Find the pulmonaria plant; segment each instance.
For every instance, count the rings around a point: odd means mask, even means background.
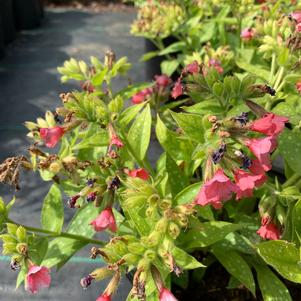
[[[289,292],[278,275],[292,282],[301,283],[300,254],[300,204],[301,163],[296,154],[301,152],[299,96],[299,36],[297,15],[278,13],[278,4],[270,3],[241,5],[226,0],[218,11],[223,8],[223,17],[215,18],[212,9],[203,14],[198,13],[211,6],[201,1],[195,11],[190,8],[186,12],[195,16],[193,24],[204,21],[212,46],[205,40],[199,44],[202,24],[190,35],[188,40],[199,45],[197,52],[181,58],[181,64],[175,61],[168,75],[179,69],[174,81],[165,74],[157,75],[152,82],[130,85],[117,92],[112,87],[116,76],[126,75],[130,65],[125,57],[117,60],[113,52],[108,52],[103,61],[93,56],[88,63],[71,59],[58,68],[63,82],[74,80],[78,82],[78,91],[60,94],[62,104],[35,122],[25,122],[32,142],[28,155],[9,158],[0,164],[0,181],[19,189],[19,174],[22,169],[38,173],[43,180],[53,183],[44,200],[41,215],[41,229],[14,222],[10,216],[15,200],[7,203],[0,199],[0,224],[3,254],[11,257],[11,270],[18,271],[17,286],[23,283],[28,291],[33,293],[50,286],[54,268],[63,266],[82,246],[91,245],[91,259],[101,258],[105,264],[86,275],[79,276],[79,284],[85,289],[92,289],[96,282],[110,279],[105,290],[99,293],[97,300],[112,300],[123,275],[132,273],[132,287],[128,300],[186,300],[179,293],[179,287],[189,287],[189,281],[206,283],[208,276],[221,264],[232,277],[229,286],[245,287],[255,296],[260,290],[263,300],[279,299],[292,300]],[[150,158],[150,144],[154,138],[160,145],[160,154],[155,163]],[[75,213],[69,225],[64,226],[64,209]],[[107,231],[108,241],[102,241],[93,237],[99,231]],[[281,177],[275,160],[279,155],[284,162]],[[256,11],[259,17],[250,16],[261,4],[267,7]],[[210,26],[211,22],[221,22],[222,26]],[[215,27],[219,30],[215,39]],[[223,28],[230,30],[228,36]]]

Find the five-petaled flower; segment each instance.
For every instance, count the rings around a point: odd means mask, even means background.
[[[40,289],[44,287],[47,288],[50,286],[51,280],[50,272],[48,268],[44,266],[41,266],[31,265],[26,276],[26,290],[30,291],[32,293],[37,293]]]
[[[257,132],[270,136],[277,135],[284,129],[286,121],[287,122],[288,122],[288,118],[281,116],[279,116],[273,113],[267,113],[261,118],[256,120],[251,124],[250,129]]]
[[[233,183],[231,181],[224,173],[222,169],[218,169],[212,179],[211,179],[204,184],[198,194],[195,200],[196,204],[203,206],[210,204],[216,209],[220,209],[222,206],[222,202],[231,199],[232,193],[236,193],[238,190],[237,186]]]
[[[55,147],[61,138],[64,134],[64,128],[60,126],[54,126],[56,127],[46,128],[40,128],[40,136],[43,141],[44,141],[46,146],[50,148],[51,148]]]
[[[263,138],[259,138],[247,139],[245,142],[247,146],[259,161],[263,169],[266,171],[270,170],[272,166],[271,167],[270,153],[276,148],[277,144],[277,142],[275,136],[268,136]]]
[[[108,207],[99,214],[90,224],[91,225],[95,228],[93,229],[98,232],[106,229],[110,229],[112,232],[116,232],[117,228],[117,227],[114,215],[111,207]]]
[[[248,197],[252,197],[254,188],[259,186],[264,183],[262,183],[262,177],[265,175],[259,174],[252,174],[240,169],[239,169],[234,172],[234,176],[235,182],[238,188],[236,199],[238,200],[242,198]]]

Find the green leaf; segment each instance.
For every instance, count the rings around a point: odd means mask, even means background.
[[[19,242],[24,243],[28,242],[27,241],[27,234],[25,228],[23,226],[19,226],[17,229],[16,234],[16,236]]]
[[[143,55],[140,59],[140,61],[145,62],[143,61],[147,61],[159,55],[160,51],[150,51],[152,52],[148,52]]]
[[[225,268],[228,272],[238,280],[251,291],[254,296],[255,296],[255,284],[252,272],[249,266],[243,258],[236,252],[231,250],[225,249],[215,246],[213,249],[213,254]]]
[[[190,269],[195,269],[201,267],[205,267],[202,263],[198,262],[195,258],[187,253],[183,250],[177,247],[173,247],[171,252],[177,264],[178,265],[183,269],[185,270]]]
[[[58,237],[50,242],[48,246],[48,250],[42,264],[48,267],[52,267],[56,265],[62,266],[61,263],[65,263],[79,250],[88,243],[85,241],[62,237]],[[71,221],[66,231],[73,234],[81,235],[88,238],[92,238],[95,233],[93,229],[89,224],[99,213],[100,209],[95,207],[94,204],[91,203],[78,210],[76,214]]]
[[[128,141],[134,151],[140,160],[143,160],[147,152],[150,140],[151,130],[151,125],[152,121],[151,112],[149,104],[148,104],[138,117],[137,117],[129,130],[128,137]]]
[[[261,292],[264,301],[290,301],[292,300],[290,294],[288,290],[281,280],[266,266],[257,264],[255,265],[254,263],[255,270],[256,268],[258,282]]]
[[[198,142],[203,143],[204,141],[204,130],[202,124],[202,118],[200,115],[184,113],[179,113],[171,112],[172,117],[173,117],[178,124],[181,129],[192,139],[197,141]]]
[[[192,152],[189,144],[187,140],[185,141],[184,139],[180,139],[177,134],[169,130],[161,120],[159,116],[158,116],[157,120],[156,129],[156,134],[158,139],[160,143],[164,149],[175,161],[180,160],[184,160],[188,162],[192,161],[191,160],[191,152]]]
[[[285,47],[281,47],[277,58],[278,64],[281,66],[285,66],[287,64],[289,57],[289,49]]]
[[[34,263],[38,265],[42,262],[47,252],[48,248],[48,239],[45,237],[36,237],[38,238],[34,238],[34,240],[32,244],[30,246],[29,252],[29,256]]]
[[[188,179],[183,172],[172,158],[168,155],[166,155],[166,170],[168,174],[168,180],[173,197],[174,196],[185,187],[188,185]]]
[[[268,82],[269,80],[269,71],[262,68],[260,65],[250,64],[244,61],[240,60],[236,60],[236,64],[242,69],[263,79]]]
[[[151,230],[150,226],[149,225],[145,216],[143,215],[142,210],[133,209],[127,208],[126,210],[124,209],[129,218],[134,224],[134,226],[137,230],[141,236],[145,236],[149,234]]]
[[[21,268],[21,269],[18,274],[18,276],[16,282],[16,289],[24,282],[27,271],[26,267],[25,266],[24,264]]]
[[[99,128],[96,133],[88,137],[86,137],[79,142],[79,143],[74,146],[73,147],[74,150],[77,150],[89,148],[104,146],[107,146],[109,142],[108,134],[107,131],[104,130]]]
[[[184,49],[185,49],[186,45],[185,42],[181,41],[177,42],[176,42],[170,45],[159,52],[159,54],[160,56],[181,51]],[[162,73],[164,73],[163,71]]]
[[[124,127],[128,125],[138,114],[143,107],[144,107],[146,103],[144,102],[141,103],[136,105],[133,105],[127,108],[119,115],[118,120],[120,124]]]
[[[92,77],[91,81],[94,86],[100,86],[103,82],[104,79],[106,75],[108,70],[107,67],[105,68],[98,73]]]
[[[301,107],[300,100],[299,96],[293,95],[289,95],[285,100],[285,101],[278,103],[272,110],[274,113],[279,115],[288,117],[289,118],[289,122],[295,125],[298,125],[301,120]],[[301,78],[301,75],[299,75],[299,78]]]
[[[278,272],[285,278],[293,282],[301,283],[301,275],[300,256],[299,249],[293,244],[286,241],[278,240],[273,241],[269,241],[260,243],[257,247],[258,252],[261,257]]]
[[[41,221],[42,227],[46,230],[52,231],[57,233],[61,232],[64,221],[64,213],[61,192],[59,188],[56,184],[53,184],[50,189],[44,200],[43,206],[41,214]]]
[[[177,194],[174,201],[176,205],[181,205],[189,203],[191,203],[194,199],[198,193],[200,189],[201,185],[201,183],[196,183],[187,187]]]
[[[219,104],[212,100],[205,100],[207,101],[202,101],[194,105],[190,106],[186,106],[180,107],[185,111],[190,113],[194,113],[204,115],[215,114],[219,114],[223,112],[223,110]]]
[[[201,223],[196,227],[189,231],[184,235],[182,240],[181,245],[185,246],[186,251],[187,250],[204,247],[211,245],[215,243],[220,240],[224,239],[228,234],[241,228],[243,226],[236,224],[220,221],[211,221],[209,222]]]
[[[280,153],[284,158],[288,164],[290,168],[294,170],[296,173],[301,174],[301,157],[295,155],[301,153],[301,133],[299,132],[294,132],[290,130],[286,129],[284,129],[284,130],[281,134],[278,139],[279,146],[278,147]]]
[[[300,243],[301,233],[301,198],[296,203],[293,209],[292,214],[292,218],[293,234],[293,238],[295,237],[294,241],[299,241]],[[299,199],[300,197],[300,195],[299,194]]]
[[[170,76],[175,72],[178,67],[180,63],[178,60],[171,60],[169,61],[163,61],[161,64],[161,73]]]

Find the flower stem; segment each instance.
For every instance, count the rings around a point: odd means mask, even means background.
[[[282,65],[279,70],[280,70],[276,80],[275,83],[274,87],[273,87],[277,92],[280,83],[282,79],[285,69]]]
[[[88,243],[95,244],[100,246],[104,246],[105,244],[104,242],[97,240],[85,237],[85,236],[74,234],[66,232],[61,232],[59,233],[44,229],[28,226],[21,224],[15,222],[11,220],[8,220],[9,223],[12,223],[18,226],[22,226],[23,227],[30,232],[47,234],[54,237],[63,237],[77,240],[82,241]]]
[[[294,174],[289,178],[287,180],[282,186],[284,188],[286,188],[294,184],[299,180],[301,176],[298,174],[296,173]]]
[[[269,80],[270,84],[272,84],[274,76],[276,65],[276,55],[274,52],[272,56],[272,61],[270,73]]]

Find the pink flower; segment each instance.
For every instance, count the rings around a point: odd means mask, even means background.
[[[271,136],[273,135],[277,135],[284,129],[286,121],[287,122],[288,122],[288,118],[276,115],[272,113],[267,113],[261,118],[257,120],[256,120],[251,124],[250,129],[253,131],[259,132],[263,134]]]
[[[256,175],[260,175],[260,178],[254,182],[256,187],[260,187],[261,185],[265,183],[267,178],[265,174],[265,170],[264,170],[262,165],[261,164],[258,160],[259,159],[254,159],[253,161],[252,159],[251,167],[250,165],[249,169],[252,173],[252,174]]]
[[[89,93],[91,93],[95,92],[95,88],[91,82],[89,81],[85,81],[87,82],[81,83],[81,88],[85,91]]]
[[[110,147],[111,145],[115,145],[119,148],[123,147],[124,145],[120,139],[119,139],[117,135],[112,135],[110,143]]]
[[[105,292],[104,294],[103,294],[96,299],[96,301],[111,301],[111,296],[106,294]]]
[[[149,176],[148,172],[145,169],[141,168],[137,168],[139,169],[129,170],[125,172],[131,177],[137,177],[143,180],[148,180]]]
[[[142,102],[146,99],[146,97],[152,94],[153,93],[153,89],[151,88],[146,88],[142,90],[135,94],[132,98],[132,103],[134,104],[138,104]]]
[[[255,32],[254,28],[246,28],[242,30],[240,36],[243,41],[249,41],[253,39]]]
[[[296,84],[296,88],[301,95],[301,82],[297,82]]]
[[[183,71],[183,73],[192,73],[190,74],[199,73],[200,71],[200,67],[197,61],[193,61],[193,63],[189,64],[186,66],[185,67]]]
[[[233,183],[231,181],[224,173],[222,169],[218,169],[215,174],[213,178],[205,183],[198,194],[196,198],[195,203],[200,204],[198,205],[204,206],[210,204],[216,209],[222,208],[222,201],[226,201],[232,198],[232,193],[239,191],[238,190],[237,186]]]
[[[162,301],[178,301],[172,293],[166,288],[162,287],[159,293],[159,300]]]
[[[56,145],[64,134],[64,128],[59,126],[54,126],[56,127],[46,128],[40,128],[40,136],[42,140],[44,140],[45,143],[47,147],[52,148],[56,146]]]
[[[280,231],[275,224],[268,219],[262,218],[261,222],[261,226],[257,232],[263,239],[276,240],[280,239]]]
[[[301,23],[298,23],[296,26],[296,30],[297,32],[301,32]]]
[[[114,215],[112,211],[112,208],[108,207],[99,214],[99,215],[89,224],[93,226],[95,231],[100,232],[98,231],[102,231],[108,228],[113,232],[116,232],[117,228],[117,227]]]
[[[180,79],[178,79],[175,84],[172,90],[171,95],[174,99],[175,99],[183,94],[183,87]]]
[[[240,169],[239,169],[234,172],[234,174],[235,182],[239,189],[238,188],[236,199],[238,200],[242,198],[248,197],[252,197],[253,193],[253,189],[260,183],[262,176],[261,174],[255,175],[257,174],[252,174]]]
[[[170,83],[171,85],[171,80],[167,75],[163,74],[164,75],[157,75],[155,76],[155,80],[157,85],[163,88],[167,87]]]
[[[301,11],[297,11],[290,14],[290,15],[297,23],[301,23]]]
[[[37,293],[40,289],[44,287],[47,288],[50,286],[51,280],[50,272],[48,268],[44,266],[41,266],[31,265],[28,272],[26,276],[26,290],[31,292],[32,293]]]
[[[246,140],[246,144],[247,146],[255,156],[258,160],[262,166],[262,168],[266,171],[270,170],[272,166],[271,165],[270,157],[269,153],[270,153],[276,148],[277,144],[276,140],[274,136],[267,136],[269,137],[250,139]]]
[[[222,67],[220,62],[214,59],[210,59],[208,65],[210,67],[216,68],[214,69],[220,74],[221,74],[225,71],[224,70]],[[204,75],[205,77],[205,74]]]

